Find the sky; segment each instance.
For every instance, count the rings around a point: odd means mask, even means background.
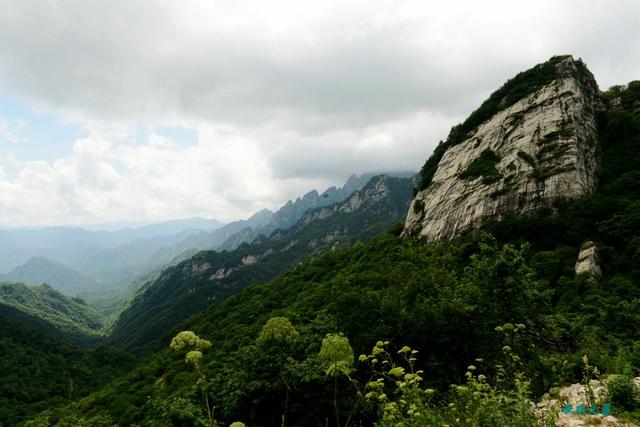
[[[342,184],[350,175],[370,172],[418,170],[439,141],[508,78],[556,54],[571,54],[584,60],[602,88],[640,78],[640,4],[637,0],[493,1],[310,1],[113,0],[0,0],[0,227],[75,225],[116,222],[153,222],[198,216],[229,222],[265,208],[273,209],[308,191]]]

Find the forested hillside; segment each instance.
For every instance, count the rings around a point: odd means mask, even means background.
[[[47,285],[29,286],[17,283],[0,283],[0,312],[7,316],[17,318],[39,329],[46,334],[71,342],[79,344],[87,344],[96,341],[99,337],[103,323],[102,317],[82,300],[78,298],[71,298],[64,295]]]
[[[463,236],[451,242],[425,242],[398,237],[401,227],[371,241],[327,252],[290,270],[271,282],[250,286],[216,303],[165,335],[162,349],[148,356],[135,370],[91,396],[50,414],[54,419],[60,414],[75,417],[108,417],[120,425],[200,425],[212,417],[227,423],[239,420],[253,426],[288,425],[320,426],[350,424],[411,425],[544,425],[544,420],[534,418],[529,401],[562,384],[589,380],[600,373],[618,374],[620,388],[610,396],[617,415],[637,419],[640,405],[627,378],[640,373],[640,192],[640,82],[634,82],[602,94],[607,107],[597,115],[601,158],[600,183],[592,197],[560,201],[531,215],[514,215],[485,224],[483,237]],[[579,251],[588,240],[597,246],[602,276],[574,273]],[[181,330],[195,331],[186,361],[182,343],[169,338]]]
[[[136,352],[146,351],[158,345],[157,340],[168,332],[178,323],[212,303],[240,290],[249,284],[267,281],[304,259],[320,253],[359,241],[365,241],[387,229],[393,223],[403,219],[410,199],[413,183],[412,179],[381,176],[374,178],[362,189],[343,202],[308,212],[290,229],[277,231],[268,237],[263,236],[250,244],[245,244],[230,252],[204,251],[185,261],[164,271],[158,279],[146,284],[115,324],[108,340],[111,344]]]
[[[38,331],[0,313],[0,425],[15,426],[26,415],[31,415],[80,397],[128,371],[132,364],[132,358],[117,350],[102,348],[91,350],[81,350],[63,342],[54,340]]]

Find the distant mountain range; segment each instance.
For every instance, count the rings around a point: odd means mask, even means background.
[[[173,236],[176,241],[182,240],[186,235],[200,231],[212,231],[223,225],[217,221],[199,218],[193,218],[182,220],[176,220],[135,228],[128,228],[116,231],[91,231],[80,228],[68,227],[49,227],[37,229],[0,230],[0,271],[5,273],[22,264],[33,257],[42,256],[65,265],[71,268],[87,273],[92,268],[85,266],[86,260],[94,256],[100,255],[103,251],[120,247],[119,252],[129,244],[136,241],[147,242],[154,247],[175,243],[169,236]],[[153,241],[161,236],[165,240]]]
[[[285,230],[295,225],[306,212],[343,201],[362,188],[372,177],[371,173],[358,176],[352,175],[342,187],[331,187],[320,193],[315,190],[288,202],[275,212],[264,208],[245,220],[240,220],[224,225],[213,219],[192,218],[112,231],[98,230],[91,231],[78,228],[64,227],[51,227],[35,230],[0,230],[0,272],[4,269],[5,273],[0,275],[0,280],[35,285],[46,284],[68,295],[81,297],[107,318],[112,318],[119,313],[140,286],[156,278],[163,269],[192,257],[200,250],[220,250],[233,251],[241,245],[250,243],[261,236],[265,237],[277,230]],[[410,176],[408,172],[393,175]]]
[[[43,284],[47,284],[60,291],[68,295],[76,295],[81,293],[87,289],[92,289],[100,286],[93,278],[87,275],[71,269],[61,264],[43,257],[39,256],[30,259],[24,264],[15,268],[7,274],[0,275],[0,281],[22,283],[36,285]]]

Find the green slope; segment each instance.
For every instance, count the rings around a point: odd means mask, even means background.
[[[156,280],[146,285],[133,301],[130,307],[122,312],[110,333],[109,343],[136,352],[146,351],[157,345],[157,341],[179,322],[232,293],[236,292],[249,284],[267,281],[304,259],[329,249],[369,239],[382,232],[395,222],[403,219],[410,200],[413,183],[410,179],[381,176],[373,179],[361,190],[345,201],[309,212],[292,229],[275,231],[269,238],[263,237],[250,244],[245,244],[230,252],[203,251],[188,260],[168,269]]]
[[[108,382],[113,378],[126,372],[131,365],[132,359],[120,351],[103,348],[86,351],[53,339],[13,319],[0,315],[0,425],[15,426],[24,417],[83,396]]]
[[[103,325],[103,319],[98,313],[79,299],[67,297],[47,285],[35,286],[28,286],[17,283],[0,283],[0,311],[5,315],[15,317],[55,337],[80,344],[95,342],[100,335],[100,331]]]

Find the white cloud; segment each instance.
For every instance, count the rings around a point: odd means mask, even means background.
[[[306,136],[270,127],[247,130],[229,125],[200,124],[196,143],[185,146],[152,132],[143,143],[120,140],[110,141],[96,134],[75,141],[71,154],[50,164],[42,161],[30,161],[22,164],[14,180],[0,173],[0,224],[13,227],[37,224],[80,224],[89,222],[138,221],[154,221],[198,215],[228,221],[247,216],[264,207],[276,208],[284,201],[316,188],[321,189],[343,182],[350,173],[388,170],[391,163],[397,169],[407,170],[415,167],[426,155],[425,139],[433,140],[433,123],[440,123],[439,133],[443,133],[451,119],[423,113],[373,126],[355,132],[343,130],[321,136]]]
[[[603,87],[640,77],[640,34],[636,29],[640,13],[636,0],[542,1],[526,4],[503,0],[478,2],[370,1],[254,1],[166,0],[92,2],[88,1],[0,0],[0,90],[37,110],[52,113],[87,130],[88,137],[74,141],[69,154],[53,162],[25,162],[4,168],[16,173],[0,174],[0,225],[74,223],[126,220],[152,220],[199,215],[231,220],[266,206],[274,208],[290,197],[343,181],[350,173],[419,168],[439,139],[445,138],[449,127],[466,116],[484,97],[517,72],[560,52],[583,57]],[[189,146],[172,140],[157,129],[168,125],[197,130],[197,140]],[[134,141],[141,127],[147,140]],[[6,134],[0,121],[0,141]]]

